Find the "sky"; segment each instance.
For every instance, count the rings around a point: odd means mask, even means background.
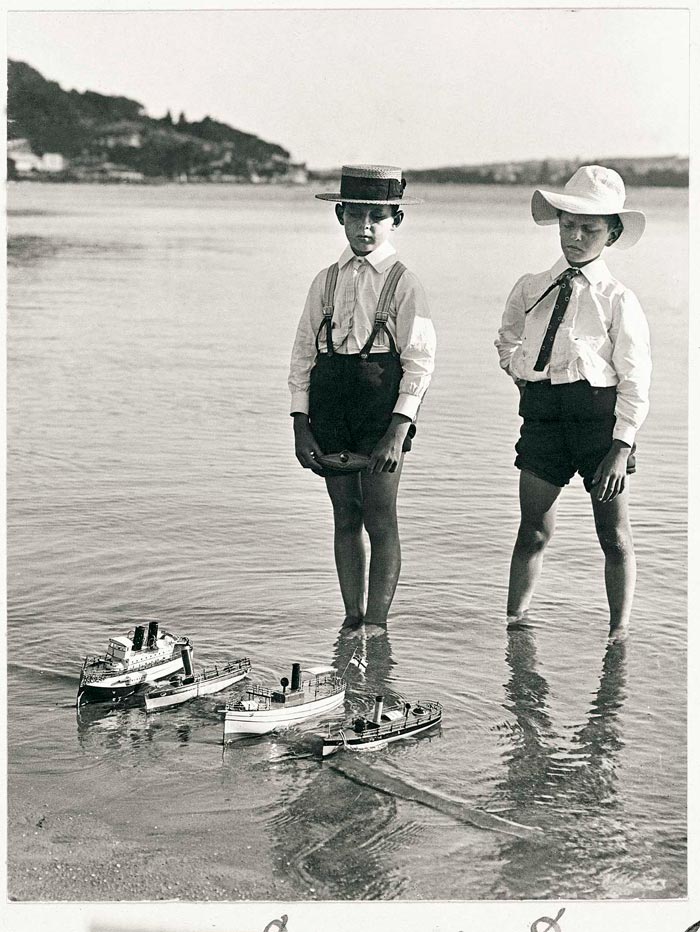
[[[176,11],[9,12],[7,20],[7,56],[26,62],[65,88],[126,96],[140,101],[150,116],[184,112],[189,121],[209,116],[282,146],[311,168],[332,168],[348,162],[386,162],[413,169],[523,159],[688,155],[688,111],[689,19],[682,9],[397,9],[349,9]]]

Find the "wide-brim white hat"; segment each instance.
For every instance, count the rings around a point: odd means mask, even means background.
[[[414,205],[422,203],[420,199],[404,196],[406,181],[402,176],[401,169],[393,166],[364,164],[343,166],[341,172],[340,192],[316,194],[316,198],[329,201],[379,205]]]
[[[647,219],[642,211],[624,208],[626,194],[623,180],[616,171],[600,166],[592,165],[579,168],[565,186],[563,192],[553,192],[537,189],[533,194],[531,202],[531,212],[536,223],[540,225],[557,223],[559,210],[575,214],[604,215],[619,215],[623,228],[622,233],[612,245],[625,249],[635,245],[643,234]]]

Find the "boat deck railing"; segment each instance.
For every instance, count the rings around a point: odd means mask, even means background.
[[[362,731],[357,731],[352,727],[343,729],[357,738],[366,737],[387,737],[397,732],[406,730],[407,725],[415,725],[435,717],[443,710],[440,702],[428,701],[422,701],[415,704],[402,718],[382,723],[375,728],[370,719],[364,719],[367,723]],[[417,715],[413,713],[416,708],[420,708],[424,714]]]
[[[258,698],[271,699],[273,690],[269,689],[258,684],[251,684],[246,690],[246,694],[252,698]]]
[[[198,675],[203,679],[215,677],[229,673],[238,672],[243,669],[250,669],[251,663],[248,657],[228,662],[222,665],[215,664],[210,667],[202,669]]]
[[[107,656],[86,658],[83,667],[83,682],[96,682],[112,675],[131,673],[145,670],[169,661],[177,659],[177,655],[173,653],[169,656],[162,656],[139,662],[126,665],[121,662],[115,661]],[[100,670],[92,672],[88,669],[92,666],[102,666]]]

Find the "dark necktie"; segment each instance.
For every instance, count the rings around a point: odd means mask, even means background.
[[[572,292],[572,279],[582,272],[579,268],[568,268],[555,280],[526,312],[527,314],[555,288],[559,286],[559,291],[551,317],[534,367],[534,371],[543,371],[550,358],[556,333],[565,315]]]

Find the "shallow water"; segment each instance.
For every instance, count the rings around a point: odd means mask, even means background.
[[[686,571],[687,191],[633,189],[629,199],[648,210],[648,232],[635,250],[608,253],[609,264],[639,295],[651,325],[655,368],[651,412],[640,436],[632,506],[639,571],[633,633],[627,645],[607,650],[602,564],[586,494],[577,482],[562,496],[558,525],[533,606],[534,630],[505,635],[504,610],[508,562],[517,523],[516,390],[499,369],[493,342],[508,289],[522,272],[548,266],[557,258],[556,232],[528,221],[528,189],[431,186],[396,236],[401,255],[426,285],[439,332],[439,362],[399,491],[404,570],[386,635],[367,638],[345,636],[332,556],[332,521],[323,483],[299,468],[294,459],[286,380],[289,351],[309,280],[343,249],[342,230],[307,189],[232,187],[115,187],[14,184],[9,187],[8,437],[9,893],[20,898],[62,898],[49,884],[36,894],[21,869],[22,857],[50,858],[87,845],[99,869],[80,899],[143,898],[125,866],[139,859],[165,859],[186,835],[193,865],[213,878],[207,898],[370,899],[597,898],[682,897],[686,891],[685,795]],[[358,644],[369,664],[365,678],[350,666],[349,707],[375,694],[440,699],[445,713],[440,733],[362,757],[345,754],[321,763],[314,753],[315,724],[222,750],[221,695],[147,717],[140,708],[80,711],[73,707],[80,661],[145,616],[193,640],[198,663],[247,653],[260,680],[278,679],[295,661],[345,664]],[[255,853],[243,851],[235,827],[244,822],[256,831]],[[540,831],[504,831],[509,822]],[[189,895],[184,884],[163,896]]]

